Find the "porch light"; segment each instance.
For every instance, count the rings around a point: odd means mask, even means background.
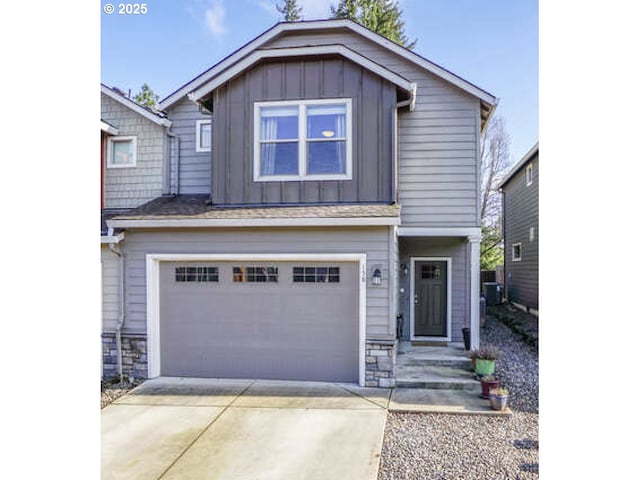
[[[380,269],[376,268],[373,273],[372,280],[372,284],[375,285],[380,285],[382,280],[382,273]]]
[[[323,130],[321,133],[324,137],[329,138],[333,137],[335,134],[335,132],[331,130]]]

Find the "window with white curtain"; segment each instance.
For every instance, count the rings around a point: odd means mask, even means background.
[[[211,119],[205,120],[196,120],[196,152],[211,152]]]
[[[351,153],[351,99],[331,99],[329,100],[316,100],[255,103],[254,144],[254,180],[259,181],[339,180],[352,178]]]
[[[116,136],[108,138],[107,149],[107,160],[106,164],[107,168],[130,168],[136,166],[137,140],[135,136]]]

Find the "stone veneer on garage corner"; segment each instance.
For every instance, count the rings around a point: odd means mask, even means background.
[[[395,387],[395,371],[397,348],[397,340],[391,340],[387,341],[379,340],[368,340],[365,346],[365,386],[370,387],[391,388]]]
[[[123,372],[124,377],[132,377],[136,379],[146,379],[148,375],[147,364],[147,340],[145,335],[134,335],[122,334],[122,346],[123,356],[122,360]],[[115,333],[102,333],[102,339],[103,379],[109,379],[114,377],[118,374],[117,355],[117,350]]]

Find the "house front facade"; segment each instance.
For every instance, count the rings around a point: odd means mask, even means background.
[[[481,134],[497,102],[492,95],[429,61],[346,19],[310,22],[279,23],[164,99],[159,105],[171,122],[164,162],[169,192],[106,222],[109,227],[123,232],[125,308],[121,337],[136,335],[145,342],[137,359],[147,363],[147,376],[187,376],[348,382],[367,386],[394,387],[398,339],[444,344],[462,341],[462,327],[470,327],[472,347],[479,344],[479,147]]]

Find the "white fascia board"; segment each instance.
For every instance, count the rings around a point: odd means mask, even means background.
[[[303,218],[264,218],[242,219],[141,219],[135,220],[117,219],[107,220],[107,226],[114,228],[197,228],[220,227],[234,228],[251,227],[296,227],[335,226],[382,226],[399,225],[400,217],[375,217],[323,218],[305,217]]]
[[[342,19],[332,20],[279,23],[224,59],[207,71],[192,80],[161,101],[159,105],[160,109],[164,110],[212,79],[251,52],[285,31],[302,31],[323,28],[347,28],[363,36],[377,44],[390,50],[398,55],[456,86],[494,107],[497,105],[497,100],[494,96],[409,50],[373,32],[350,20]]]
[[[263,59],[308,56],[314,56],[330,54],[337,54],[359,65],[377,75],[387,80],[406,91],[410,94],[413,104],[415,97],[417,86],[416,84],[357,53],[343,45],[324,45],[320,46],[298,47],[256,50],[216,77],[212,79],[188,95],[189,99],[196,102],[206,95],[253,65]]]
[[[101,84],[101,92],[116,101],[147,119],[163,127],[171,127],[171,121],[165,118],[162,118],[148,111],[131,100],[124,97],[106,86]]]
[[[111,125],[101,120],[101,131],[111,135],[118,135],[119,131],[118,129]]]
[[[124,240],[125,234],[124,232],[120,232],[119,234],[115,235],[109,235],[101,236],[101,244],[116,244]]]
[[[407,237],[476,237],[481,235],[481,227],[398,227],[398,236]]]
[[[539,148],[539,142],[536,142],[534,146],[524,155],[520,161],[516,163],[500,182],[498,185],[498,189],[500,189],[519,171],[521,167],[525,164],[538,152]]]

